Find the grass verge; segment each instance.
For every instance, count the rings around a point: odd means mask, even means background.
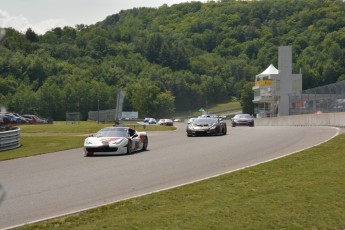
[[[138,229],[345,229],[345,223],[345,135],[343,134],[321,145],[289,156],[284,158],[189,185],[128,200],[68,216],[21,227],[18,229]]]
[[[85,139],[85,135],[95,133],[101,128],[114,125],[111,123],[81,122],[78,124],[66,124],[66,122],[54,122],[54,124],[23,125],[19,126],[21,129],[21,147],[16,149],[0,152],[0,161],[42,154],[82,147]],[[175,130],[176,127],[153,125],[148,125],[144,126],[137,123],[127,123],[126,126],[132,127],[139,131],[158,131]]]
[[[208,112],[210,113],[219,114],[224,114],[237,112],[241,112],[242,110],[241,106],[239,101],[234,101],[226,103],[225,103],[209,106],[211,107],[207,108]],[[201,115],[202,113],[201,111],[197,110],[193,111],[189,111],[188,113],[184,112],[178,112],[176,113],[176,117],[185,118],[196,117]],[[206,111],[206,108],[204,108],[205,109]]]
[[[48,153],[59,151],[76,148],[82,147],[84,142],[85,137],[81,136],[21,136],[21,147],[16,149],[0,152],[0,161],[7,160],[24,157],[31,156]]]
[[[25,125],[20,125],[21,133],[40,133],[63,134],[89,134],[97,132],[99,129],[110,126],[113,126],[113,123],[99,123],[88,121],[82,121],[77,124],[69,124],[63,121],[58,121],[53,124],[47,124]],[[151,125],[141,125],[135,122],[125,122],[124,125],[134,128],[139,131],[152,131],[173,130],[177,128],[169,126]]]

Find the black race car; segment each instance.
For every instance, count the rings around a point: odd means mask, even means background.
[[[226,135],[227,131],[227,127],[226,123],[222,118],[218,117],[199,117],[188,123],[186,131],[188,137],[192,136],[213,135]]]

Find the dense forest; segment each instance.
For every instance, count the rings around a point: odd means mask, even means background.
[[[10,111],[21,113],[32,113],[58,120],[65,120],[65,112],[81,112],[83,119],[87,119],[87,112],[92,110],[116,108],[117,89],[122,88],[125,94],[124,111],[138,111],[140,117],[150,116],[157,117],[173,116],[176,111],[186,111],[245,97],[250,90],[255,76],[272,64],[277,67],[278,47],[284,45],[293,46],[293,69],[295,73],[302,71],[303,79],[303,89],[306,89],[345,80],[345,2],[338,0],[272,0],[250,1],[221,0],[203,3],[195,1],[170,6],[164,5],[158,8],[136,8],[108,16],[105,20],[92,25],[78,25],[74,27],[55,28],[41,35],[29,28],[24,34],[10,28],[6,28],[6,36],[0,47],[0,103]]]

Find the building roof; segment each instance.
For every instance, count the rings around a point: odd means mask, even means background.
[[[267,69],[258,75],[256,76],[265,76],[275,74],[279,74],[279,70],[277,69],[271,64]]]

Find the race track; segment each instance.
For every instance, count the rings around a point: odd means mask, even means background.
[[[149,142],[148,151],[136,153],[131,155],[99,157],[84,157],[81,148],[72,150],[0,162],[0,182],[5,190],[6,195],[0,206],[0,229],[7,228],[52,217],[75,212],[93,207],[110,203],[127,198],[181,185],[253,165],[283,156],[316,145],[329,139],[338,133],[338,129],[327,127],[237,127],[233,128],[228,125],[228,134],[224,136],[208,137],[187,137],[185,133],[186,124],[179,123],[177,131],[157,132],[148,132]]]

